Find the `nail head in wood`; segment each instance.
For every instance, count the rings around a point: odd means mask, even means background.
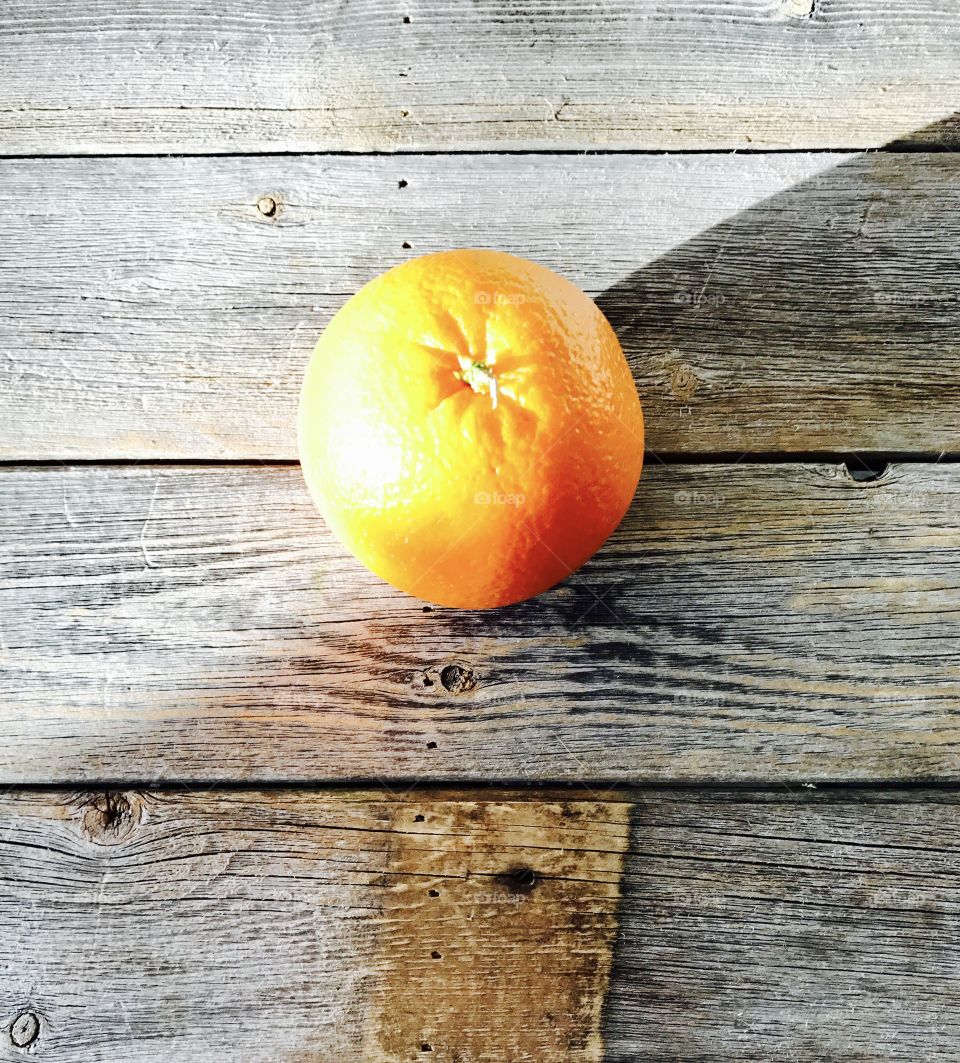
[[[278,211],[278,202],[275,197],[268,195],[264,195],[259,198],[257,202],[257,208],[261,215],[268,218],[272,218],[276,216]]]

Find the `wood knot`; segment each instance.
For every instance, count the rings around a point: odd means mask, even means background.
[[[677,365],[670,372],[670,382],[671,390],[676,397],[683,399],[688,399],[694,394],[698,387],[699,381],[692,369],[685,365]]]
[[[438,670],[434,669],[427,669],[410,674],[410,679],[414,688],[420,690],[428,690],[440,685],[447,691],[454,694],[464,693],[475,688],[478,681],[478,676],[472,669],[458,664],[450,664]]]
[[[470,669],[459,665],[453,664],[444,667],[440,672],[440,681],[443,687],[448,691],[455,694],[463,693],[472,689],[477,685],[476,674]]]
[[[140,795],[109,791],[87,796],[80,810],[82,831],[93,842],[104,845],[115,844],[126,840],[142,822],[143,807]]]
[[[36,1014],[28,1011],[18,1015],[11,1025],[9,1033],[10,1039],[14,1046],[18,1048],[27,1048],[34,1044],[40,1034],[40,1021]]]
[[[264,195],[258,198],[256,206],[259,213],[264,217],[272,220],[278,216],[280,208],[280,200],[278,196],[274,195]]]

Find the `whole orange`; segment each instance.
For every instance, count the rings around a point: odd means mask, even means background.
[[[437,604],[468,608],[501,606],[536,595],[574,572],[602,545],[626,512],[639,481],[643,452],[643,417],[632,375],[613,330],[593,301],[567,280],[538,264],[490,250],[457,250],[422,256],[392,269],[370,282],[340,309],[321,336],[306,373],[299,414],[299,455],[313,499],[334,534],[373,572],[404,591]]]

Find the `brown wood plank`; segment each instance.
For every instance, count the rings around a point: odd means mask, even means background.
[[[649,447],[656,452],[701,453],[874,451],[933,454],[960,450],[960,306],[951,283],[960,228],[960,156],[916,153],[861,156],[429,156],[394,158],[144,159],[8,161],[0,166],[7,194],[0,245],[0,388],[12,399],[0,408],[0,457],[14,458],[294,458],[295,411],[301,375],[316,338],[332,313],[369,278],[412,255],[452,246],[490,245],[536,259],[564,273],[596,297],[622,338],[646,407]],[[271,219],[256,209],[265,193],[281,204]]]
[[[960,925],[960,800],[955,792],[889,793],[782,788],[778,793],[651,791],[603,795],[585,792],[247,792],[8,793],[0,797],[0,957],[0,1059],[79,1063],[244,1060],[250,1063],[302,1063],[326,1060],[553,1063],[679,1061],[953,1061],[959,1032],[960,967],[954,946]]]
[[[252,6],[232,0],[212,8],[198,0],[185,0],[172,6],[147,0],[104,0],[80,6],[60,0],[18,0],[0,16],[0,150],[8,154],[380,150],[647,148],[651,149],[876,147],[895,139],[956,142],[955,133],[923,133],[957,106],[956,64],[960,27],[950,0],[914,0],[907,6],[874,0],[707,0],[665,5],[648,0],[596,3],[576,0],[520,6],[500,0],[451,4],[437,0],[303,4],[282,0]]]
[[[433,609],[384,585],[344,553],[312,510],[297,467],[168,467],[6,468],[0,475],[0,546],[3,552],[0,781],[397,778],[462,780],[953,779],[960,777],[960,678],[956,657],[960,620],[960,465],[899,464],[875,482],[857,482],[833,465],[712,465],[663,467],[654,463],[645,473],[633,508],[609,544],[583,571],[534,601],[490,613]]]

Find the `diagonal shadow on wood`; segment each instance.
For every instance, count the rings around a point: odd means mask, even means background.
[[[712,396],[727,390],[744,411],[742,450],[814,451],[824,424],[853,452],[881,451],[909,436],[918,456],[960,450],[960,283],[957,272],[960,194],[960,156],[947,152],[900,152],[894,143],[883,153],[861,154],[722,223],[627,277],[597,300],[616,330],[642,386],[651,386],[651,362],[684,399],[667,431],[682,454],[685,417],[709,418]],[[888,880],[861,866],[853,876],[817,866],[839,851],[820,819],[850,820],[851,847],[842,862],[855,865],[864,829],[873,817],[862,794],[846,800],[784,785],[782,795],[678,794],[660,799],[674,821],[658,816],[657,802],[635,806],[610,992],[603,1011],[607,1063],[669,1059],[770,1059],[909,1058],[895,1049],[905,1031],[934,1059],[951,1059],[952,1042],[940,1036],[925,991],[904,1004],[902,986],[893,995],[875,978],[876,954],[893,942],[883,978],[895,979],[916,945],[911,935],[948,932],[935,912],[912,912],[912,901],[862,899],[866,887],[879,888]],[[960,122],[958,114],[922,131],[928,141],[948,145]],[[774,358],[783,362],[783,389],[753,368]],[[930,404],[955,411],[938,433],[928,432]],[[880,807],[867,854],[878,848],[891,811]],[[796,416],[765,419],[762,412],[779,405]],[[788,836],[806,833],[806,856]],[[927,976],[936,983],[943,968],[933,961]],[[925,667],[914,661],[916,682]]]
[[[4,622],[7,632],[29,632],[6,664],[5,709],[18,723],[9,736],[7,778],[129,778],[132,762],[141,779],[270,778],[376,778],[402,794],[413,780],[559,780],[593,785],[661,779],[695,780],[956,778],[960,743],[956,665],[960,478],[955,464],[902,464],[874,484],[856,484],[836,464],[652,464],[621,528],[583,571],[534,601],[484,614],[435,609],[392,592],[350,560],[319,526],[296,469],[171,470],[170,492],[157,470],[9,471],[7,484],[23,481],[20,506],[4,509],[22,576]],[[661,366],[678,359],[697,379],[677,401],[676,450],[681,451],[686,416],[711,417],[710,396],[723,387],[741,396],[739,430],[760,451],[770,447],[769,409],[783,398],[751,368],[773,349],[781,360],[791,424],[830,417],[839,426],[859,402],[870,412],[850,449],[879,447],[885,424],[957,390],[953,272],[960,157],[942,152],[854,157],[731,218],[640,269],[600,297],[630,353],[642,388],[662,386]],[[916,452],[932,454],[951,440],[931,436],[915,421]],[[800,347],[816,354],[816,371],[797,369]],[[918,373],[913,357],[943,369]]]
[[[695,449],[733,452],[906,451],[926,455],[960,451],[960,284],[957,267],[960,238],[960,156],[952,152],[885,152],[859,154],[730,218],[621,280],[596,300],[621,338],[642,393],[662,388],[667,394],[656,429],[659,450],[678,454]],[[956,115],[922,131],[928,142],[949,144],[959,122]],[[930,406],[943,411],[943,424],[931,432]],[[711,431],[712,411],[721,409],[725,419]],[[696,419],[696,445],[689,426]],[[770,367],[783,366],[779,378]]]
[[[678,392],[673,423],[657,437],[674,437],[670,453],[683,454],[688,419],[739,409],[742,452],[727,454],[728,463],[650,469],[620,530],[586,567],[548,595],[488,614],[440,610],[425,629],[468,651],[482,678],[459,734],[445,733],[442,747],[465,752],[479,778],[490,768],[476,744],[482,727],[498,721],[517,765],[601,787],[609,778],[649,779],[652,759],[668,733],[670,746],[655,768],[658,778],[808,778],[840,768],[847,778],[913,778],[950,773],[955,762],[957,678],[949,645],[959,632],[950,600],[957,584],[948,567],[958,547],[955,482],[946,466],[903,464],[877,483],[863,484],[836,463],[800,464],[840,436],[850,454],[890,455],[890,440],[910,439],[910,456],[932,458],[960,449],[960,292],[955,267],[960,229],[960,154],[929,151],[859,154],[760,202],[633,272],[597,299],[621,338],[641,388],[672,387]],[[790,465],[736,465],[744,452],[790,451]],[[930,405],[949,413],[938,431],[930,432]],[[727,419],[715,431],[719,445],[730,437]],[[771,380],[770,360],[782,364],[782,377]],[[398,634],[383,627],[384,644]]]

